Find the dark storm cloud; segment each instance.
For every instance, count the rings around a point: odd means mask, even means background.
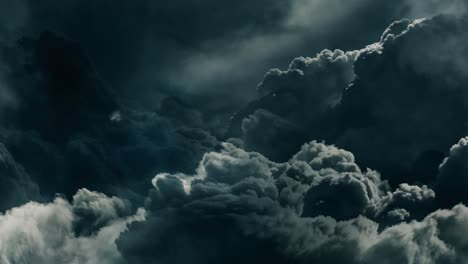
[[[261,260],[267,260],[271,263],[305,263],[309,262],[328,263],[375,263],[380,260],[386,263],[458,263],[466,261],[465,247],[466,239],[458,234],[464,230],[468,214],[468,209],[463,205],[458,205],[451,209],[434,211],[426,206],[436,197],[434,191],[425,186],[402,184],[392,193],[387,183],[381,180],[379,173],[371,170],[361,171],[355,161],[352,153],[322,143],[312,142],[306,145],[286,163],[275,163],[257,153],[244,151],[226,142],[220,152],[205,153],[195,175],[159,173],[153,180],[154,189],[150,191],[147,203],[148,219],[131,225],[118,241],[118,246],[126,260],[133,263],[176,263],[188,261],[199,263],[218,261],[229,263],[255,263]],[[409,221],[416,217],[419,221]],[[147,240],[148,235],[155,239]]]
[[[355,64],[356,79],[344,94],[341,106],[338,110],[340,118],[345,124],[345,131],[335,139],[337,144],[351,150],[358,155],[364,163],[392,174],[407,177],[412,173],[417,177],[413,180],[431,182],[440,160],[441,154],[466,133],[465,125],[466,119],[463,113],[466,108],[467,89],[463,86],[468,77],[464,64],[468,62],[467,51],[463,47],[467,37],[463,29],[467,22],[466,18],[457,18],[446,16],[441,16],[411,24],[406,20],[392,26],[396,28],[407,23],[408,28],[400,34],[391,33],[383,35],[383,50],[381,54],[377,52],[368,52],[361,55]]]
[[[205,120],[203,115],[189,104],[173,97],[163,100],[160,105],[151,112],[137,111],[129,108],[118,100],[113,92],[97,74],[87,55],[79,45],[51,31],[46,31],[37,38],[23,38],[15,44],[2,46],[2,54],[6,71],[2,71],[2,82],[14,92],[15,104],[2,107],[2,128],[0,138],[18,162],[39,186],[43,195],[51,197],[56,193],[63,193],[71,196],[77,188],[86,187],[117,192],[139,193],[139,184],[146,190],[146,183],[157,171],[192,170],[205,151],[213,149],[218,143],[216,138],[203,129]]]
[[[253,114],[242,120],[242,125],[241,127],[243,135],[243,147],[247,149],[255,149],[262,153],[275,153],[270,157],[275,160],[280,159],[283,154],[276,151],[278,149],[288,149],[288,153],[293,150],[287,148],[295,148],[287,141],[281,141],[280,139],[287,136],[296,140],[302,142],[306,139],[305,132],[293,123],[286,120],[274,114],[259,108]],[[273,145],[272,142],[276,142]]]
[[[420,20],[404,20],[393,23],[383,34],[380,42],[355,52],[325,51],[312,58],[300,58],[293,61],[287,71],[273,70],[266,74],[265,79],[259,86],[259,90],[268,93],[236,114],[232,122],[229,136],[244,138],[261,137],[262,131],[275,130],[274,122],[264,122],[264,128],[259,130],[241,130],[241,124],[248,121],[258,108],[272,113],[302,132],[302,137],[277,136],[272,142],[281,142],[284,147],[267,150],[259,144],[246,143],[246,148],[261,151],[271,158],[287,158],[286,152],[301,144],[302,139],[325,139],[352,151],[363,165],[378,168],[395,185],[403,181],[434,183],[435,175],[446,150],[466,132],[464,111],[466,107],[467,91],[464,86],[467,80],[465,43],[468,37],[463,29],[466,25],[466,18],[458,18],[451,16],[439,16],[432,19]],[[265,146],[273,143],[263,142]]]
[[[310,131],[307,125],[315,126],[319,124],[322,131],[327,124],[323,114],[340,102],[343,90],[354,78],[353,64],[361,51],[355,51],[346,53],[339,50],[334,51],[324,50],[313,58],[297,58],[290,65],[288,70],[284,71],[273,69],[265,74],[265,78],[257,87],[259,94],[264,96],[250,104],[233,117],[228,136],[238,136],[244,140],[246,148],[261,151],[271,146],[271,142],[284,142],[281,147],[276,146],[270,152],[261,152],[271,154],[271,158],[279,159],[286,159],[315,131]],[[296,131],[297,136],[290,136],[290,131]],[[260,118],[259,114],[272,112]],[[377,45],[368,48],[380,49]],[[260,108],[262,112],[253,112]],[[316,133],[312,137],[319,137]],[[260,138],[263,140],[250,140]]]

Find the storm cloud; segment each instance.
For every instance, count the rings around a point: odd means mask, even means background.
[[[17,104],[4,107],[1,119],[3,124],[0,139],[18,162],[39,186],[44,197],[52,197],[56,193],[64,193],[70,197],[78,188],[89,187],[113,192],[128,191],[129,187],[139,189],[138,184],[145,186],[156,170],[193,169],[204,152],[216,146],[218,142],[209,132],[203,129],[203,116],[198,110],[178,99],[166,98],[154,111],[142,111],[129,108],[118,100],[113,92],[98,75],[85,51],[75,43],[54,32],[46,31],[37,38],[24,38],[14,45],[7,45],[3,47],[6,68],[4,82],[14,88]]]
[[[14,3],[0,2],[0,193],[0,263],[28,263],[342,263],[361,264],[382,263],[444,264],[468,262],[466,233],[468,172],[467,105],[467,2],[463,0],[438,1],[304,0],[277,1],[267,0],[243,1],[232,3],[213,1],[100,1],[91,3],[73,0],[64,2],[19,0]]]
[[[266,74],[258,89],[267,93],[238,112],[232,120],[229,136],[243,139],[246,148],[259,151],[272,158],[283,160],[287,158],[286,153],[301,145],[304,139],[324,139],[352,151],[363,165],[376,168],[388,176],[393,185],[403,181],[433,184],[437,173],[437,169],[449,147],[465,134],[466,119],[463,113],[467,96],[464,86],[467,76],[465,69],[466,59],[464,45],[466,38],[463,29],[467,19],[444,15],[429,19],[397,21],[390,25],[378,42],[353,52],[323,51],[313,58],[296,58],[286,71],[272,70]],[[298,132],[300,136],[289,138],[280,133],[270,132],[274,139],[250,143],[249,138],[261,137],[256,131],[265,131],[267,127],[276,131],[277,120],[265,121],[262,129],[242,129],[244,123],[249,123],[259,109],[270,112],[290,128]],[[264,151],[265,146],[280,141],[283,147]]]
[[[147,202],[148,220],[132,224],[118,241],[119,248],[127,260],[133,263],[169,263],[189,261],[203,263],[219,260],[229,263],[239,262],[254,263],[264,259],[273,263],[296,262],[343,263],[373,263],[382,258],[389,263],[457,263],[466,261],[463,238],[452,232],[463,229],[468,211],[464,205],[457,205],[451,209],[431,211],[430,205],[436,196],[435,192],[426,186],[414,186],[403,184],[393,192],[386,181],[382,181],[379,173],[371,170],[361,171],[355,161],[352,153],[314,141],[307,144],[286,163],[276,163],[255,152],[246,152],[229,143],[223,144],[223,151],[204,154],[195,175],[177,174],[158,174],[153,181],[154,189],[150,190]],[[147,240],[145,236],[150,236],[155,239]]]

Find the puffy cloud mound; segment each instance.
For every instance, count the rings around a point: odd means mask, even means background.
[[[96,229],[98,230],[112,221],[119,218],[130,215],[131,211],[131,206],[128,201],[123,200],[114,196],[112,197],[108,197],[104,194],[90,191],[86,189],[81,189],[73,196],[72,205],[72,210],[76,217],[75,231],[79,229],[78,233],[84,229],[89,233]]]
[[[304,216],[313,216],[324,215],[331,216],[336,219],[348,219],[356,216],[362,214],[374,216],[379,210],[381,198],[390,190],[386,182],[382,182],[378,173],[370,170],[362,172],[355,162],[353,154],[335,147],[313,142],[303,146],[301,150],[289,162],[305,162],[313,170],[318,172],[319,177],[312,181],[311,185],[304,198]],[[346,200],[341,198],[346,196]]]
[[[388,184],[382,180],[378,172],[370,170],[362,171],[356,163],[352,153],[333,146],[314,141],[304,145],[288,162],[280,163],[271,161],[259,153],[246,151],[226,142],[220,151],[206,153],[200,162],[195,174],[171,173],[158,174],[153,180],[154,188],[150,191],[146,205],[149,213],[147,221],[133,224],[118,240],[118,246],[127,261],[134,263],[175,263],[187,261],[198,263],[218,261],[229,263],[243,262],[252,263],[264,260],[274,263],[314,261],[332,263],[361,263],[363,257],[373,257],[367,251],[385,234],[386,226],[416,219],[423,219],[431,208],[422,208],[435,197],[434,191],[425,186],[415,186],[404,184],[392,192]],[[154,238],[149,241],[148,236]]]
[[[262,82],[258,85],[257,89],[260,96],[262,96],[285,89],[295,90],[304,93],[305,97],[303,100],[307,100],[313,108],[322,109],[326,109],[326,107],[337,103],[340,99],[342,91],[342,86],[351,82],[354,78],[353,64],[359,54],[359,51],[345,52],[338,50],[333,51],[325,50],[316,55],[314,58],[306,57],[300,57],[293,60],[286,71],[282,71],[279,69],[273,69],[266,73]],[[324,85],[329,89],[322,89]]]
[[[144,219],[144,212],[140,209],[136,214],[130,213],[125,218],[112,213],[123,209],[122,206],[126,207],[125,202],[115,197],[108,197],[102,194],[82,189],[76,194],[72,203],[60,197],[56,198],[53,202],[44,204],[33,202],[12,209],[0,215],[0,259],[2,263],[10,264],[17,263],[111,263],[125,263],[116,247],[115,242],[121,232],[125,230],[128,224],[134,221],[140,221]],[[87,215],[89,222],[102,224],[93,235],[81,235],[74,232],[74,224],[83,221],[83,215]]]
[[[340,102],[343,90],[354,78],[353,64],[361,51],[344,52],[340,50],[324,50],[315,57],[301,57],[293,60],[286,71],[275,69],[269,70],[257,88],[260,98],[250,103],[246,108],[236,113],[232,120],[228,133],[228,137],[241,137],[245,142],[245,147],[250,150],[260,151],[276,160],[285,160],[307,139],[321,138],[322,135],[319,130],[311,130],[307,127],[312,124],[319,124],[323,128],[327,128],[327,121],[323,114]],[[274,142],[285,142],[284,146],[273,149],[267,149]],[[378,45],[369,48],[379,49]],[[252,139],[262,138],[261,142]],[[295,136],[289,136],[291,131]],[[265,136],[265,131],[269,132]]]
[[[246,149],[260,152],[277,161],[285,161],[302,142],[314,139],[331,142],[354,153],[360,164],[377,169],[385,175],[392,185],[396,187],[402,182],[433,184],[445,151],[457,140],[465,135],[465,125],[468,120],[464,114],[468,95],[465,85],[468,79],[467,67],[468,63],[466,44],[468,36],[464,29],[468,24],[468,18],[445,15],[427,19],[397,21],[389,26],[382,35],[380,41],[361,50],[346,52],[325,50],[313,58],[296,58],[285,72],[275,69],[267,73],[258,88],[262,95],[236,114],[231,123],[231,127],[227,136],[242,139]],[[258,111],[272,114],[262,120]],[[295,131],[295,137],[288,137],[284,131]]]

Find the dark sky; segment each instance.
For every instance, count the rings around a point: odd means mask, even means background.
[[[150,107],[167,95],[177,95],[187,98],[202,107],[213,110],[226,109],[232,112],[255,97],[255,87],[261,80],[264,73],[271,68],[286,68],[292,58],[300,56],[312,56],[325,48],[349,50],[361,48],[369,43],[377,41],[381,33],[391,22],[405,17],[416,18],[439,12],[451,11],[458,1],[450,1],[442,6],[438,1],[427,1],[425,5],[413,0],[399,0],[393,3],[365,0],[340,1],[304,0],[284,1],[262,0],[227,3],[218,1],[139,1],[135,3],[121,0],[92,2],[72,0],[62,1],[31,1],[23,0],[2,4],[2,21],[6,38],[12,40],[23,34],[36,35],[45,29],[53,30],[79,43],[88,53],[101,76],[134,105]],[[207,97],[212,98],[212,103],[207,105],[203,102]]]
[[[372,264],[377,263],[437,264],[468,263],[468,110],[468,17],[466,0],[348,0],[260,0],[218,1],[213,0],[67,1],[0,0],[0,264],[45,263],[137,263],[328,263]]]

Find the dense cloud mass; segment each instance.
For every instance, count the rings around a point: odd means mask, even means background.
[[[349,152],[314,141],[306,145],[286,163],[276,163],[255,152],[247,152],[228,143],[223,144],[223,151],[204,154],[195,175],[177,174],[160,174],[155,177],[146,205],[149,212],[148,221],[132,224],[129,230],[118,241],[119,249],[130,263],[176,263],[188,261],[195,263],[205,263],[221,259],[227,263],[245,262],[251,264],[265,259],[272,263],[296,262],[341,263],[375,263],[384,259],[384,263],[462,263],[467,260],[464,254],[464,238],[458,233],[467,222],[468,210],[463,204],[450,209],[431,212],[431,204],[437,195],[426,186],[414,186],[403,184],[392,192],[387,183],[381,180],[379,173],[371,170],[361,171],[354,160],[354,156]],[[146,236],[157,238],[149,241]]]
[[[325,51],[312,58],[299,58],[294,60],[287,71],[273,70],[266,74],[264,81],[259,86],[259,90],[267,93],[236,114],[232,121],[229,135],[243,139],[246,148],[259,151],[272,158],[282,160],[305,140],[324,139],[352,151],[363,165],[377,168],[389,177],[393,185],[402,181],[432,184],[447,149],[465,134],[466,119],[464,114],[467,95],[464,85],[467,80],[465,65],[468,61],[464,44],[467,38],[465,31],[466,19],[447,16],[439,16],[432,19],[410,21],[404,20],[393,23],[384,33],[379,42],[355,52]],[[264,121],[261,129],[244,129],[259,111],[267,112],[276,117]],[[302,136],[288,138],[284,125],[279,128],[277,119]],[[268,127],[270,140],[251,142],[250,138],[259,138]],[[265,151],[266,145],[282,141],[280,147]]]
[[[271,1],[267,0],[228,2],[218,1],[99,1],[95,3],[74,0],[62,2],[22,0],[9,3],[0,0],[0,262],[8,264],[39,263],[119,263],[332,263],[369,264],[380,263],[443,264],[468,263],[468,150],[467,125],[468,95],[467,0],[434,1],[310,0]]]
[[[0,140],[30,175],[33,180],[39,184],[43,195],[50,196],[60,192],[71,196],[79,187],[90,187],[119,193],[124,186],[142,184],[145,189],[155,170],[189,170],[195,167],[197,161],[205,152],[218,144],[216,139],[203,129],[203,116],[190,105],[175,99],[168,98],[162,102],[160,107],[152,111],[139,111],[131,109],[119,103],[112,92],[98,76],[84,51],[76,44],[52,32],[44,32],[36,39],[24,38],[16,45],[2,47],[7,69],[4,82],[15,89],[16,104],[3,109],[1,118],[3,125],[0,135]]]
[[[31,202],[19,207],[14,208],[0,216],[0,231],[2,235],[0,239],[0,260],[5,264],[22,263],[125,263],[116,247],[115,242],[121,232],[125,230],[128,224],[134,221],[143,221],[145,212],[141,209],[137,212],[129,212],[125,215],[121,215],[116,212],[123,210],[131,210],[124,200],[114,197],[110,197],[81,188],[74,197],[72,204],[60,197],[55,198],[53,202],[42,204]],[[96,229],[90,235],[80,235],[74,231],[76,226],[84,225],[88,220],[94,224],[88,226]]]

